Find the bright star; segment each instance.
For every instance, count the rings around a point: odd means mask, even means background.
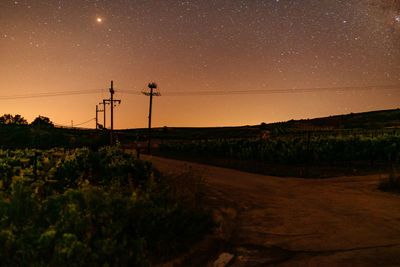
[[[102,23],[103,21],[104,20],[100,17],[97,17],[96,19],[97,23]]]

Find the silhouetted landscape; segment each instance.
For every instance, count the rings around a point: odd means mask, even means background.
[[[266,266],[400,266],[400,0],[232,0],[138,1],[116,0],[34,0],[1,0],[0,5],[0,216],[0,266],[192,266],[221,267]]]
[[[20,115],[5,114],[0,120],[1,207],[2,231],[0,236],[3,246],[0,256],[6,265],[23,264],[63,264],[68,261],[78,265],[109,263],[143,265],[167,262],[179,258],[178,265],[202,265],[214,258],[216,262],[234,259],[235,255],[254,258],[244,261],[236,258],[235,263],[266,264],[271,261],[300,262],[316,259],[305,252],[295,252],[296,248],[283,250],[262,246],[261,232],[275,227],[265,225],[266,221],[260,221],[257,237],[243,228],[252,215],[255,222],[263,216],[270,216],[277,211],[267,209],[248,216],[238,212],[243,209],[231,204],[249,201],[240,194],[259,194],[256,189],[249,189],[258,178],[269,188],[292,194],[293,183],[299,183],[295,192],[331,201],[339,201],[334,187],[351,181],[352,187],[345,190],[361,190],[357,199],[350,199],[355,203],[360,200],[383,201],[389,206],[399,204],[400,178],[398,166],[400,151],[400,111],[397,109],[274,123],[235,127],[188,128],[163,127],[152,129],[151,151],[153,156],[148,155],[149,129],[114,130],[110,146],[110,131],[106,129],[57,128],[48,117],[39,116],[30,124]],[[377,261],[386,264],[396,263],[397,257],[390,256],[391,251],[386,250],[374,256]],[[373,223],[394,223],[398,215],[396,206],[389,217],[374,217]],[[379,240],[386,242],[394,233],[384,226]],[[218,188],[224,192],[229,188],[240,195],[222,197],[214,191]],[[274,195],[258,195],[258,202],[268,204],[275,199]],[[314,211],[313,221],[330,220],[331,216]],[[331,226],[341,233],[336,237],[346,241],[341,224]],[[198,163],[240,170],[248,173],[235,173],[226,169],[218,169]],[[240,243],[240,235],[248,235],[253,245]],[[315,208],[310,206],[314,199],[301,209],[306,213]],[[278,213],[289,221],[289,209]],[[342,190],[341,201],[351,196]],[[252,177],[251,173],[276,176]],[[297,181],[289,177],[300,177],[309,180]],[[178,160],[194,162],[183,166]],[[312,191],[315,186],[325,188],[317,192]],[[352,238],[357,241],[361,236],[351,233]],[[300,231],[304,225],[290,226]],[[187,250],[193,244],[198,244],[194,250]],[[339,252],[339,258],[329,259],[335,262],[342,259]],[[330,238],[324,234],[317,239]],[[353,252],[355,258],[364,256]],[[219,173],[211,177],[208,172]],[[314,178],[327,178],[319,182]],[[225,179],[221,188],[220,179]],[[388,194],[385,201],[382,194]],[[342,244],[345,248],[349,243]]]
[[[189,186],[195,182],[182,186],[174,175],[161,174],[147,161],[143,161],[124,151],[120,145],[109,146],[111,132],[90,130],[56,128],[48,117],[39,116],[30,124],[19,115],[5,114],[0,120],[1,143],[0,147],[0,240],[1,244],[0,257],[2,264],[9,266],[20,265],[75,265],[80,266],[105,264],[143,266],[160,263],[170,260],[186,251],[188,246],[200,240],[205,234],[210,232],[215,225],[208,210],[204,208],[199,199],[199,191]]]

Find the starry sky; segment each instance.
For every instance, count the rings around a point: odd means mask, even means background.
[[[157,82],[162,96],[153,98],[153,126],[217,126],[248,125],[271,122],[400,107],[400,0],[171,0],[0,0],[0,113],[20,114],[30,121],[40,114],[61,125],[78,125],[95,117],[95,106],[108,96],[109,81],[114,79],[115,97],[123,102],[115,110],[115,128],[146,127],[149,98],[140,94],[150,80]],[[82,127],[95,127],[93,119]]]

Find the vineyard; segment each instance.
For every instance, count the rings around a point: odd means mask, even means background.
[[[109,144],[109,135],[105,132],[96,132],[92,130],[68,129],[52,127],[41,127],[26,125],[9,125],[0,123],[0,148],[7,149],[23,149],[27,148],[48,149],[55,147],[75,148],[84,147],[97,148]]]
[[[20,266],[25,265],[69,265],[73,266],[104,265],[112,266],[123,265],[146,266],[155,262],[162,262],[184,251],[186,247],[199,239],[213,227],[210,216],[199,206],[190,199],[176,193],[178,190],[169,182],[168,178],[155,171],[150,163],[141,161],[117,148],[106,147],[95,151],[85,148],[69,150],[64,149],[40,150],[35,149],[15,150],[0,150],[0,261],[4,265]]]
[[[371,131],[356,132],[328,131],[301,132],[269,135],[268,137],[240,139],[227,138],[214,140],[193,140],[189,142],[164,142],[159,145],[159,154],[166,156],[208,159],[217,163],[224,159],[226,164],[239,168],[240,162],[248,164],[257,164],[257,172],[278,175],[285,172],[276,172],[279,165],[286,169],[293,169],[286,175],[303,176],[310,176],[309,169],[321,167],[339,170],[343,167],[348,170],[353,170],[366,167],[372,169],[385,168],[390,165],[397,162],[400,150],[400,137],[397,132],[392,130],[379,133]],[[311,175],[325,176],[322,169]]]

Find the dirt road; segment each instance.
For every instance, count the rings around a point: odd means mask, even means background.
[[[203,175],[206,179],[207,191],[207,200],[214,210],[216,218],[220,224],[212,250],[217,250],[213,257],[207,261],[212,262],[223,252],[231,253],[235,257],[230,261],[229,266],[263,266],[267,265],[280,266],[400,266],[400,195],[381,192],[376,188],[380,178],[376,176],[346,177],[323,179],[280,178],[247,173],[234,170],[155,157],[151,157],[154,164],[159,170],[166,172],[180,172],[190,169]],[[192,263],[200,263],[194,259]]]

